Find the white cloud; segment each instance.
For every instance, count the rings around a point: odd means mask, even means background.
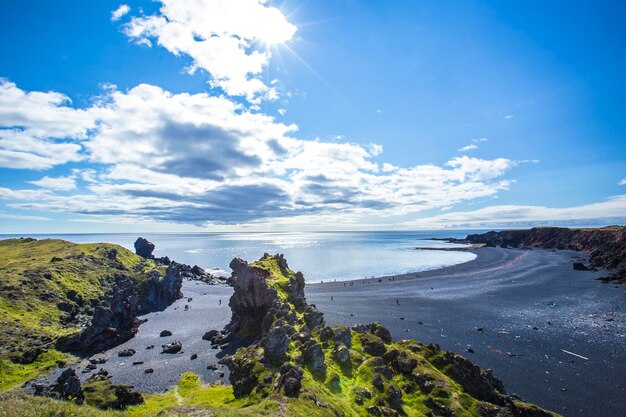
[[[192,73],[199,69],[207,71],[211,77],[210,85],[221,88],[229,95],[244,96],[253,101],[263,98],[272,99],[277,96],[276,90],[263,82],[260,77],[271,56],[269,50],[261,50],[260,44],[271,44],[289,41],[297,30],[278,9],[267,5],[266,0],[161,0],[162,6],[156,15],[133,17],[124,29],[127,36],[140,43],[151,44],[150,40],[154,39],[158,44],[174,54],[189,56],[193,62],[188,71]]]
[[[86,138],[88,131],[95,127],[94,109],[83,110],[72,108],[70,99],[65,95],[55,92],[25,92],[12,83],[4,79],[0,79],[0,167],[19,169],[45,169],[72,161],[82,160],[80,140]]]
[[[27,181],[31,184],[36,185],[43,188],[54,190],[68,191],[71,190],[76,189],[76,183],[74,178],[70,177],[50,177],[46,176],[36,181]]]
[[[383,151],[383,146],[379,144],[374,143],[370,143],[368,146],[369,153],[373,156],[377,156],[381,154]]]
[[[457,151],[462,152],[464,152],[476,149],[478,148],[478,146],[474,144],[471,144],[464,146],[458,149]]]
[[[117,9],[112,12],[111,13],[111,18],[110,18],[112,22],[118,21],[130,11],[130,7],[125,4],[121,4]]]
[[[10,213],[2,212],[0,212],[0,219],[21,220],[43,221],[47,221],[51,219],[41,216],[22,215]]]
[[[448,213],[431,217],[423,218],[401,225],[407,228],[424,228],[433,229],[453,227],[462,228],[488,228],[509,227],[517,225],[523,226],[556,222],[560,224],[606,224],[614,222],[624,222],[626,218],[626,195],[618,195],[601,202],[563,208],[539,206],[501,205],[487,207],[473,211]]]
[[[472,139],[472,143],[478,143],[487,142],[488,140],[488,139],[483,137],[483,138]]]
[[[618,184],[619,185],[626,185],[626,178],[625,178],[621,180],[620,180]]]
[[[273,117],[249,110],[226,97],[183,93],[173,94],[153,85],[142,84],[125,92],[108,87],[91,107],[81,110],[66,106],[58,114],[58,102],[48,104],[42,109],[51,113],[43,120],[32,118],[26,123],[28,131],[48,131],[57,136],[80,138],[69,144],[84,150],[79,154],[96,165],[86,170],[71,170],[71,177],[45,178],[32,183],[44,188],[37,190],[0,190],[0,198],[9,200],[8,206],[20,209],[47,210],[102,216],[121,216],[146,221],[184,222],[193,224],[220,223],[247,223],[269,218],[318,216],[337,212],[346,219],[362,215],[393,216],[452,206],[460,202],[492,196],[509,187],[512,182],[500,178],[517,164],[505,158],[486,160],[465,156],[454,158],[442,166],[428,164],[402,168],[382,161],[380,166],[373,158],[382,156],[383,146],[371,143],[366,145],[342,141],[302,140],[294,137],[297,126],[277,122]],[[32,142],[23,142],[23,152],[36,155],[48,137],[43,136]],[[88,183],[70,195],[58,194],[53,190],[73,190],[75,177]],[[79,123],[86,114],[82,128],[62,124],[57,118],[75,118]],[[25,96],[56,93],[21,93]]]
[[[507,114],[506,116],[505,114],[505,119],[510,119],[514,118],[514,115],[512,114]]]

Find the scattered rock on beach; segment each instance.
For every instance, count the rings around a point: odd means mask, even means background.
[[[573,268],[574,270],[583,271],[587,271],[590,269],[581,262],[574,262],[573,264]]]
[[[164,330],[160,332],[160,337],[167,337],[172,336],[172,332],[168,330]]]
[[[193,360],[197,359],[198,355],[196,354],[192,354],[190,359]]]
[[[132,349],[126,349],[119,352],[118,351],[118,356],[121,357],[128,357],[133,356],[136,352],[135,350],[131,348]]]
[[[179,341],[175,341],[164,345],[162,345],[162,353],[169,353],[171,354],[180,352],[182,349],[182,343]]]
[[[154,373],[154,369],[152,368],[148,368],[144,370],[144,372],[145,374],[149,374]]]

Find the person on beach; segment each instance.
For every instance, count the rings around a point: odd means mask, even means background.
[[[399,305],[399,301],[397,298],[396,301],[397,305]]]
[[[219,305],[223,304],[222,303],[222,301],[220,298],[219,300]]]

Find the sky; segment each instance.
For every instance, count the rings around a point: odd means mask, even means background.
[[[534,225],[597,226],[626,223],[626,13],[624,1],[523,2],[495,1],[284,0],[34,1],[2,2],[0,20],[0,233],[41,233],[352,230],[401,230],[529,227]]]

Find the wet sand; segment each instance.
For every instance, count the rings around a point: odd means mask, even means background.
[[[509,393],[516,393],[526,400],[568,416],[613,417],[626,414],[626,289],[595,280],[603,273],[572,271],[572,261],[583,256],[576,252],[537,250],[528,251],[493,248],[476,249],[477,258],[469,262],[434,271],[357,281],[306,285],[307,302],[316,304],[324,313],[328,324],[350,324],[380,321],[389,328],[396,339],[416,339],[426,343],[439,343],[442,348],[460,353],[482,367],[493,369],[496,376],[502,379]],[[221,329],[231,318],[228,303],[233,288],[186,281],[183,286],[185,297],[163,312],[148,314],[136,337],[122,345],[102,354],[109,362],[100,366],[111,372],[113,382],[129,384],[144,392],[159,392],[174,384],[183,371],[197,372],[206,383],[218,380],[228,381],[228,370],[220,365],[217,371],[207,370],[207,365],[216,363],[225,352],[213,349],[201,337],[209,329]],[[160,345],[179,339],[183,344],[183,354],[161,354]],[[138,353],[128,358],[117,357],[117,351],[133,347]],[[161,338],[158,333],[165,329],[173,331],[173,336]],[[154,374],[144,374],[145,368],[154,368]],[[145,350],[147,345],[156,345],[153,350]],[[131,365],[135,361],[144,361],[142,365]],[[469,344],[475,353],[466,351]],[[190,360],[194,352],[199,358]],[[574,353],[587,359],[564,352]]]

